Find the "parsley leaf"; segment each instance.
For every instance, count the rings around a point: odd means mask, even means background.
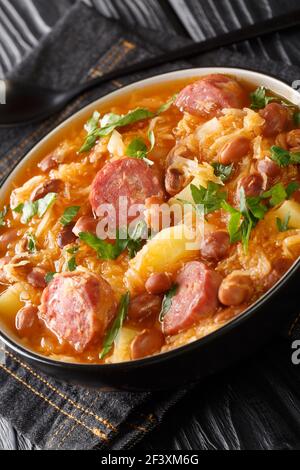
[[[296,152],[289,152],[289,151],[277,146],[272,146],[271,149],[271,159],[276,162],[279,166],[284,167],[286,167],[291,164],[300,164],[300,153]]]
[[[171,106],[176,98],[174,95],[168,102],[163,105],[155,112],[150,111],[144,108],[138,108],[129,112],[125,115],[119,115],[112,113],[110,113],[104,116],[101,122],[101,127],[98,127],[99,119],[98,120],[99,113],[93,115],[86,124],[85,127],[88,133],[84,143],[78,153],[82,153],[90,151],[94,146],[98,139],[110,135],[115,129],[127,126],[143,120],[153,118],[167,111]]]
[[[257,88],[254,92],[250,94],[251,104],[251,109],[256,110],[264,108],[270,103],[279,100],[279,98],[268,96],[266,94],[267,91],[265,87],[261,86],[262,87]]]
[[[126,231],[126,234],[122,231],[118,231],[116,241],[114,245],[106,241],[100,239],[93,234],[89,233],[83,233],[79,234],[79,238],[89,246],[97,252],[99,258],[106,260],[115,260],[127,249],[131,258],[133,258],[142,247],[143,239],[142,237],[144,232],[145,224],[142,220],[135,228],[135,229],[131,235]]]
[[[163,322],[166,315],[170,309],[172,305],[172,301],[177,292],[178,288],[178,285],[174,285],[165,295],[163,301],[161,311],[159,316],[159,320],[161,323]]]
[[[1,212],[0,210],[0,227],[1,227],[5,226],[6,222],[5,223],[5,218],[8,212],[9,209],[6,205]]]
[[[300,125],[300,111],[296,111],[293,116],[293,118],[295,125],[299,127]]]
[[[287,187],[286,188],[287,198],[290,199],[290,198],[294,192],[298,190],[300,188],[300,184],[298,182],[294,181],[290,183],[289,183]]]
[[[283,222],[280,218],[276,218],[276,224],[279,232],[284,232],[290,230],[289,226],[290,218],[291,218],[290,214],[287,214],[284,219]]]
[[[28,233],[26,236],[28,241],[28,249],[30,253],[33,253],[37,251],[37,242],[35,237],[32,233]]]
[[[46,283],[49,284],[53,279],[56,273],[57,272],[50,272],[46,274],[45,279]]]
[[[111,350],[116,339],[127,317],[129,307],[130,295],[128,291],[121,299],[118,312],[115,320],[111,328],[104,339],[103,348],[99,356],[102,361],[108,355]]]
[[[68,268],[68,271],[73,272],[76,270],[77,266],[76,257],[74,256],[72,256],[69,260],[67,264]]]
[[[198,189],[195,185],[191,184],[190,189],[191,187],[191,193],[194,201],[197,206],[203,206],[205,215],[220,209],[223,201],[227,199],[227,193],[221,190],[224,188],[220,185],[213,182],[208,182],[207,188],[200,186]],[[198,211],[202,212],[202,208],[198,207]]]
[[[65,210],[63,215],[61,219],[60,218],[60,223],[64,226],[66,226],[70,224],[76,216],[78,213],[80,209],[80,206],[71,206]]]
[[[284,185],[282,183],[278,183],[272,187],[269,191],[265,192],[262,196],[263,199],[267,199],[270,198],[269,204],[273,207],[274,207],[280,204],[291,197],[294,192],[299,189],[300,185],[299,183],[295,182],[291,182],[285,189]]]
[[[34,202],[30,201],[27,201],[18,205],[13,211],[17,213],[22,214],[21,219],[21,223],[25,224],[29,223],[32,218],[37,215],[40,218],[42,218],[50,207],[53,204],[57,197],[57,193],[48,193],[45,197]]]
[[[225,165],[216,162],[212,164],[212,165],[214,169],[214,174],[221,179],[222,182],[226,182],[231,176],[234,168],[234,164],[233,163],[230,165]]]
[[[148,150],[148,148],[146,144],[142,138],[137,138],[132,141],[127,148],[125,153],[129,157],[135,158],[142,159],[150,166],[154,164],[152,161],[147,158],[147,156],[153,149],[155,145],[155,136],[153,131],[150,131],[148,135],[151,146]]]

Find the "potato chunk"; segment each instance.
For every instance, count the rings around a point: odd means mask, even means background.
[[[20,296],[23,289],[20,284],[15,284],[7,288],[7,290],[3,292],[0,296],[0,320],[13,320],[20,309],[24,306],[24,302],[20,301]]]
[[[201,237],[200,232],[196,232],[185,225],[181,224],[174,227],[164,229],[145,245],[144,247],[130,263],[129,268],[125,276],[127,285],[130,291],[142,290],[146,280],[154,273],[165,272],[173,273],[177,271],[183,263],[196,257],[199,253],[199,249]]]

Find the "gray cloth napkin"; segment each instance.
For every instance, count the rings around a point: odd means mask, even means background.
[[[10,351],[5,352],[6,361],[4,366],[0,366],[0,413],[33,442],[41,448],[50,449],[125,449],[133,447],[161,422],[166,413],[187,392],[181,391],[158,393],[104,393],[58,383],[39,373]],[[134,33],[124,29],[120,24],[103,18],[82,4],[77,4],[68,15],[42,43],[38,49],[13,73],[13,77],[54,88],[64,88],[102,73],[120,65],[142,59],[159,52],[162,48],[169,49],[183,44],[187,39],[136,29]],[[13,165],[44,135],[79,108],[99,97],[123,85],[156,73],[187,67],[188,63],[167,64],[158,69],[110,83],[77,99],[61,113],[40,124],[14,129],[0,129],[0,177],[5,176]],[[250,59],[226,49],[204,55],[194,60],[192,65],[226,65],[252,67],[276,75],[290,83],[299,77],[300,70],[296,67]]]

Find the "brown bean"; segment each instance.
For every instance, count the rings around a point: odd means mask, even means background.
[[[140,359],[145,357],[150,356],[160,351],[165,342],[164,335],[157,329],[154,328],[150,329],[146,329],[135,338],[132,342],[131,347],[131,359],[134,360]]]
[[[243,177],[240,183],[240,187],[243,187],[245,191],[246,196],[249,197],[255,197],[260,195],[263,189],[264,181],[262,176],[258,173],[254,173],[244,178]]]
[[[27,276],[27,282],[31,285],[36,288],[45,288],[47,284],[46,283],[46,279],[47,272],[45,269],[41,268],[33,268],[29,273]]]
[[[222,230],[210,233],[203,241],[200,248],[201,253],[201,257],[205,260],[212,261],[218,261],[226,257],[228,254],[230,246],[230,238],[228,233]]]
[[[55,153],[49,153],[38,165],[38,167],[44,172],[48,172],[53,169],[58,167],[58,161],[56,156]]]
[[[232,163],[238,162],[250,152],[250,140],[242,136],[241,136],[233,139],[229,142],[226,143],[220,151],[219,156],[219,162],[225,165],[228,165]]]
[[[224,279],[220,287],[219,292],[219,299],[222,304],[228,306],[236,306],[248,301],[252,295],[253,289],[253,284],[251,278],[247,275],[242,274],[233,272]]]
[[[300,203],[300,189],[296,190],[298,191],[293,192],[292,196],[290,197],[294,200],[299,203]]]
[[[67,225],[62,229],[58,235],[57,239],[57,243],[59,247],[59,248],[63,249],[66,246],[76,241],[77,238],[75,234],[73,233],[74,225],[73,223]]]
[[[258,171],[263,174],[267,175],[269,177],[274,178],[278,176],[279,176],[281,171],[279,166],[275,162],[268,158],[259,161],[257,167]]]
[[[33,202],[43,198],[48,194],[51,193],[58,193],[62,191],[64,187],[64,184],[62,180],[58,179],[53,179],[45,182],[40,185],[35,189],[31,195],[30,200]]]
[[[180,171],[177,169],[172,167],[167,169],[165,180],[165,184],[166,190],[169,195],[174,196],[180,192],[184,188],[186,180],[184,174]]]
[[[172,286],[172,282],[168,274],[164,272],[160,273],[155,273],[150,276],[146,282],[145,287],[148,293],[154,295],[158,295],[163,294],[170,290]]]
[[[0,251],[2,251],[6,250],[9,246],[11,244],[17,241],[18,237],[18,233],[19,233],[18,229],[12,229],[5,231],[0,237]]]
[[[38,308],[34,306],[30,305],[24,307],[18,312],[15,320],[15,324],[16,328],[21,334],[26,335],[30,333],[30,331],[37,322],[38,320]]]
[[[96,230],[98,222],[99,221],[90,216],[83,216],[78,220],[73,229],[73,234],[77,237],[78,237],[80,233],[87,232],[91,233],[96,234]]]
[[[259,112],[260,114],[266,121],[263,129],[263,135],[266,137],[272,137],[277,135],[285,130],[288,124],[289,120],[289,116],[287,108],[280,104],[276,103],[269,103],[264,109]]]
[[[129,306],[128,317],[130,320],[137,321],[141,321],[148,317],[153,316],[158,316],[161,310],[162,300],[159,296],[155,296],[147,293],[144,293],[132,299]]]

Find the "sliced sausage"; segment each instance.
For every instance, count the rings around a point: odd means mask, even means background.
[[[228,165],[232,163],[237,163],[250,152],[250,141],[246,137],[240,136],[241,137],[236,137],[224,145],[219,154],[219,162],[224,165]]]
[[[58,246],[62,249],[66,246],[76,241],[77,237],[76,236],[73,232],[74,228],[74,225],[75,224],[71,223],[62,228],[57,237],[57,242]]]
[[[135,322],[139,322],[149,317],[154,317],[158,318],[161,309],[162,301],[161,297],[155,295],[147,294],[149,293],[144,293],[132,299],[129,306],[128,317],[131,320]]]
[[[278,103],[269,103],[264,109],[259,112],[261,116],[265,119],[265,123],[263,129],[263,135],[266,137],[273,137],[282,132],[287,128],[289,121],[289,113],[286,107]]]
[[[132,158],[126,158],[107,163],[101,171],[97,175],[93,182],[90,197],[90,202],[94,213],[98,216],[103,216],[103,206],[108,204],[112,205],[116,213],[116,226],[120,226],[119,214],[126,217],[125,209],[120,206],[120,198],[127,203],[127,225],[135,219],[139,214],[129,214],[130,208],[134,205],[144,205],[147,198],[154,196],[164,196],[164,192],[161,184],[153,169],[148,166],[143,160]]]
[[[250,298],[253,292],[253,284],[251,279],[248,275],[241,273],[237,272],[233,272],[224,279],[220,287],[219,292],[219,299],[222,304],[228,306],[237,306],[247,302]]]
[[[229,252],[230,246],[230,237],[228,233],[229,232],[221,231],[216,231],[209,234],[203,241],[200,248],[201,254],[202,259],[209,261],[219,261],[227,256]]]
[[[41,289],[45,288],[47,284],[46,282],[46,278],[47,272],[45,269],[36,267],[31,270],[27,276],[27,282],[31,285],[36,288],[41,288]]]
[[[31,195],[30,200],[33,202],[43,198],[48,194],[51,193],[58,193],[62,191],[64,187],[64,184],[62,180],[58,179],[53,179],[45,182],[40,185],[35,189]]]
[[[209,268],[202,263],[196,261],[188,263],[178,275],[175,282],[178,287],[178,289],[172,300],[170,309],[165,316],[163,324],[163,330],[166,335],[173,335],[189,328],[196,324],[204,317],[215,312],[219,304],[218,299],[218,293],[219,287],[222,281],[222,277],[215,271]]]
[[[32,329],[38,322],[38,308],[32,305],[28,305],[24,307],[17,313],[17,315],[15,320],[15,324],[16,328],[20,334],[25,336],[30,333]]]
[[[101,339],[110,325],[116,313],[117,305],[114,294],[109,284],[102,277],[83,271],[82,272],[58,274],[54,278],[43,292],[39,316],[43,320],[45,324],[57,337],[60,341],[64,341],[68,343],[78,352],[83,352],[94,339]]]
[[[135,360],[150,356],[160,351],[165,342],[164,336],[156,327],[151,329],[146,329],[136,336],[131,345],[131,359]]]
[[[264,180],[261,174],[257,173],[254,173],[250,175],[241,179],[240,186],[244,188],[245,193],[246,197],[255,197],[260,195],[263,190],[264,184]],[[237,197],[239,200],[239,197],[240,187],[238,191]]]
[[[163,272],[161,273],[155,273],[150,276],[146,282],[145,287],[148,293],[154,295],[158,295],[163,294],[167,292],[171,289],[172,285],[172,282],[170,277],[167,273]]]
[[[96,227],[97,229],[98,220],[97,220],[90,216],[83,216],[78,220],[73,229],[73,234],[77,237],[79,237],[79,234],[85,232],[90,232],[88,233],[96,234]]]
[[[243,88],[236,80],[220,74],[211,74],[183,89],[177,98],[175,103],[180,110],[185,111],[193,115],[199,116],[207,118],[217,115],[222,108],[242,108],[248,104],[248,99],[246,91]]]

